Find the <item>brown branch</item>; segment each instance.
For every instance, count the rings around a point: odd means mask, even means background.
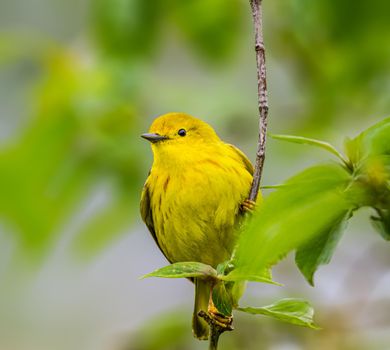
[[[228,316],[227,320],[231,321],[225,324],[226,320],[222,323],[218,321],[215,317],[211,317],[208,313],[202,310],[197,314],[201,317],[209,324],[210,329],[209,350],[217,350],[218,348],[218,343],[220,335],[226,331],[232,331],[233,327],[231,323],[233,318],[229,317]]]
[[[249,196],[249,200],[256,201],[259,189],[263,168],[265,157],[266,135],[267,130],[268,104],[267,82],[266,77],[265,50],[263,38],[262,2],[262,0],[250,0],[255,34],[255,46],[257,69],[258,100],[259,118],[259,135],[253,180]]]

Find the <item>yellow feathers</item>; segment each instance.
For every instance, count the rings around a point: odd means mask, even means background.
[[[141,214],[161,250],[170,262],[185,261],[199,261],[214,266],[230,257],[236,238],[236,226],[241,215],[241,205],[248,195],[252,179],[252,165],[243,153],[233,146],[223,142],[209,125],[198,119],[182,113],[169,113],[158,118],[153,122],[149,133],[142,136],[151,141],[154,158],[153,166],[144,188],[141,203]]]
[[[144,187],[141,200],[141,215],[160,249],[171,263],[183,261],[198,261],[214,267],[230,258],[236,241],[238,232],[237,227],[242,216],[242,204],[247,198],[251,186],[253,169],[250,162],[243,153],[233,146],[225,143],[219,138],[211,126],[200,120],[183,113],[169,113],[158,118],[154,121],[148,134],[141,135],[151,142],[154,160],[151,170]],[[195,306],[193,320],[193,332],[198,339],[208,339],[208,325],[198,315],[199,311],[208,308],[211,286],[209,281],[195,279]]]

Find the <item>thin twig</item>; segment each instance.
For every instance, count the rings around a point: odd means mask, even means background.
[[[210,331],[210,335],[209,350],[218,350],[218,344],[219,338],[222,333],[217,329],[215,327],[211,326]]]
[[[250,0],[252,12],[255,34],[255,45],[257,69],[258,101],[259,115],[259,137],[252,185],[248,199],[252,201],[256,201],[258,194],[265,156],[266,135],[267,127],[268,103],[266,73],[265,56],[265,51],[263,39],[262,4],[262,0]],[[198,315],[207,321],[210,327],[209,350],[217,350],[219,337],[224,332],[234,330],[231,324],[219,324],[219,322],[204,311],[200,311]]]
[[[220,335],[226,331],[232,331],[233,327],[231,323],[232,319],[231,317],[228,324],[218,322],[215,318],[211,317],[208,313],[202,310],[197,314],[201,317],[209,324],[210,329],[209,350],[217,350],[218,348],[218,343]]]
[[[265,50],[263,36],[262,4],[262,0],[250,0],[254,25],[255,37],[255,45],[257,69],[258,100],[259,118],[259,133],[258,146],[256,156],[255,167],[252,184],[249,196],[249,200],[256,201],[259,189],[263,168],[265,157],[266,136],[268,111],[268,100],[265,59]]]

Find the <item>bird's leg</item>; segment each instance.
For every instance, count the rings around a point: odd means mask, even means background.
[[[229,331],[229,330],[233,330],[233,325],[232,327],[233,320],[233,316],[226,316],[219,312],[217,308],[215,306],[213,302],[212,297],[210,297],[208,309],[208,313],[211,318],[215,323],[217,325],[222,328]]]
[[[202,317],[206,319],[206,320],[210,325],[211,326],[213,325],[218,327],[219,328],[223,331],[228,331],[233,330],[232,321],[233,323],[233,316],[226,316],[219,312],[219,311],[214,304],[212,297],[212,291],[211,289],[209,300],[208,308],[207,313],[208,319],[205,318],[204,315]]]
[[[256,202],[249,199],[246,199],[241,205],[241,209],[243,212],[252,213],[253,213],[256,207]]]
[[[198,315],[204,319],[209,325],[210,329],[209,337],[210,341],[209,349],[214,350],[218,349],[218,342],[220,335],[226,331],[231,331],[234,329],[232,324],[233,320],[233,315],[227,316],[220,313],[214,304],[212,297],[213,285],[210,290],[210,294],[209,298],[208,309],[206,313],[204,310],[199,311]]]
[[[228,331],[234,330],[232,325],[233,321],[233,316],[226,316],[219,312],[219,311],[214,304],[212,297],[212,290],[211,288],[207,312],[201,311],[200,311],[198,315],[205,319],[208,324],[212,327],[217,327],[221,332]]]

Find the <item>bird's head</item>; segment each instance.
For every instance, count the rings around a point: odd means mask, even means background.
[[[150,128],[148,133],[141,135],[144,138],[151,142],[154,150],[166,148],[168,146],[173,146],[177,149],[182,149],[188,146],[193,147],[200,144],[220,142],[219,138],[212,127],[201,120],[184,113],[168,113],[155,119]]]

